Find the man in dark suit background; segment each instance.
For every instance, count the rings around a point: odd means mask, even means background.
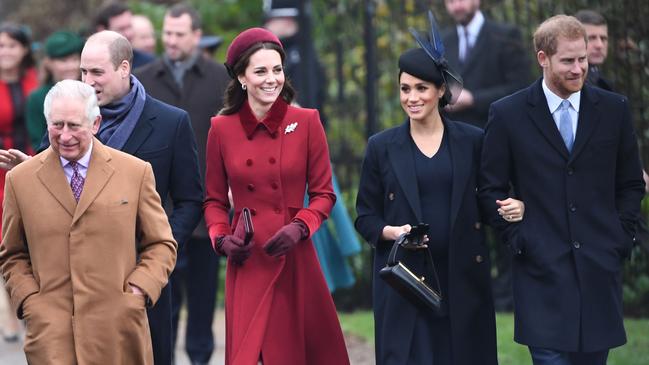
[[[203,193],[197,156],[195,139],[188,114],[184,111],[159,101],[146,94],[143,86],[131,73],[132,47],[125,37],[113,31],[102,31],[88,38],[81,55],[81,80],[94,88],[98,99],[102,121],[96,136],[102,143],[151,163],[155,178],[156,190],[165,206],[170,204],[174,207],[167,210],[173,235],[180,248],[188,241],[202,214]],[[155,361],[156,365],[172,365],[171,289],[168,284],[163,290],[155,306],[147,310]],[[16,150],[0,150],[0,168],[9,169],[28,158],[24,153]],[[39,150],[43,150],[50,145],[46,134]]]
[[[584,84],[587,72],[587,35],[581,23],[573,17],[558,15],[547,20],[535,31],[534,40],[538,62],[543,70],[543,78],[526,88],[491,105],[483,149],[479,195],[488,222],[500,232],[503,240],[513,251],[515,319],[515,341],[528,345],[535,364],[605,365],[609,349],[626,343],[622,309],[622,262],[629,254],[635,240],[635,227],[644,190],[638,150],[627,98]],[[526,203],[525,217],[521,223],[507,223],[496,212],[498,201],[508,196],[511,184],[518,199]]]
[[[165,102],[185,110],[189,113],[198,146],[198,157],[201,175],[204,176],[205,168],[207,136],[210,126],[210,118],[216,115],[223,106],[223,96],[225,88],[230,79],[224,66],[202,56],[202,52],[198,45],[202,34],[200,16],[196,10],[185,4],[177,4],[168,9],[164,17],[162,35],[164,50],[163,56],[135,72],[149,94]],[[177,336],[178,322],[181,307],[186,298],[187,317],[185,348],[192,364],[207,364],[214,350],[215,342],[212,326],[215,311],[219,272],[219,257],[214,253],[204,221],[201,221],[194,231],[188,243],[180,248],[176,267],[170,279],[172,292],[173,344]]]
[[[527,85],[531,79],[529,60],[524,49],[519,30],[512,26],[495,22],[485,18],[480,9],[480,0],[445,0],[447,12],[454,19],[456,26],[450,29],[446,29],[443,35],[443,41],[446,48],[446,56],[450,66],[459,72],[464,82],[464,88],[456,103],[447,109],[450,119],[471,123],[483,129],[486,122],[489,104]]]
[[[608,80],[602,77],[600,69],[606,60],[608,52],[608,29],[606,20],[599,12],[588,9],[578,11],[574,16],[583,24],[586,31],[588,39],[587,49],[588,57],[588,69],[587,82],[608,91],[613,91],[612,83]]]

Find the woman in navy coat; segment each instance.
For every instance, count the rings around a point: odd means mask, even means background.
[[[435,59],[420,47],[405,52],[399,59],[399,83],[401,104],[408,117],[402,125],[384,131],[370,138],[363,163],[357,201],[356,229],[374,247],[373,290],[377,364],[423,364],[486,365],[497,364],[495,318],[491,291],[489,253],[485,241],[476,194],[476,177],[478,172],[483,133],[481,129],[442,117],[439,110],[454,100],[461,89],[461,82],[455,80],[442,57]],[[430,251],[440,282],[444,314],[434,314],[432,310],[415,305],[402,296],[377,275],[386,264],[393,242],[420,221],[429,224],[427,247],[415,249],[400,249],[400,260],[409,268],[434,283],[433,269],[425,262],[426,249]],[[521,221],[524,207],[521,201],[510,198],[501,202],[499,213],[508,221]]]

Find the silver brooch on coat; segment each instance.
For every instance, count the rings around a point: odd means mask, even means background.
[[[298,123],[296,122],[294,122],[286,126],[284,133],[287,134],[295,131],[297,127]]]

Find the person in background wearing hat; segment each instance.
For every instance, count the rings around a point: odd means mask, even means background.
[[[229,78],[223,65],[204,58],[199,47],[199,41],[201,37],[201,18],[196,10],[186,4],[177,4],[168,9],[163,20],[162,40],[164,47],[164,54],[158,59],[135,72],[149,94],[162,101],[188,111],[197,143],[200,172],[204,178],[207,138],[211,117],[217,114],[223,105],[223,94]],[[172,316],[173,321],[172,340],[174,345],[178,331],[178,321],[182,305],[186,302],[187,314],[185,337],[185,348],[192,364],[207,364],[214,350],[215,342],[212,327],[216,302],[219,273],[219,258],[212,250],[205,224],[202,220],[196,228],[188,242],[179,249],[177,265],[170,279],[172,291]]]
[[[637,141],[627,98],[585,83],[587,72],[587,34],[582,24],[573,16],[557,15],[546,20],[538,26],[533,37],[537,60],[544,76],[528,87],[492,104],[485,133],[479,184],[479,196],[486,220],[494,226],[513,253],[515,341],[528,346],[534,365],[605,365],[609,349],[626,343],[623,319],[622,290],[622,268],[635,243],[636,225],[644,192],[644,185]],[[492,210],[512,188],[526,203],[527,218],[522,223],[503,221]]]
[[[133,36],[130,41],[134,49],[150,55],[155,55],[156,51],[156,36],[153,24],[147,16],[138,14],[134,14],[132,17],[132,22]]]
[[[202,35],[199,41],[199,47],[202,51],[204,57],[208,59],[213,60],[216,54],[216,52],[223,42],[223,38],[219,36],[213,35]]]
[[[27,28],[18,24],[4,23],[0,26],[0,149],[16,148],[25,149],[31,151],[32,147],[28,139],[25,123],[25,101],[27,97],[38,85],[38,78],[31,49],[31,40]],[[16,342],[19,338],[19,324],[14,316],[0,316],[8,318],[4,321],[2,332],[4,339],[10,342]],[[5,171],[0,171],[0,203],[2,202],[4,194]],[[4,300],[4,296],[0,296],[0,300]]]
[[[43,111],[43,103],[48,92],[55,83],[67,79],[79,80],[80,76],[79,65],[80,67],[80,54],[84,43],[83,39],[76,34],[68,31],[57,31],[49,36],[46,40],[44,45],[45,57],[42,62],[43,68],[45,72],[43,85],[31,93],[27,99],[26,108],[26,125],[30,141],[33,146],[39,146],[46,129],[46,120]]]
[[[285,68],[285,73],[296,91],[296,103],[303,107],[314,108],[319,111],[325,127],[327,122],[323,116],[323,107],[326,97],[326,77],[323,66],[318,59],[311,40],[304,44],[310,48],[313,64],[310,68],[304,57],[306,51],[301,43],[301,38],[299,18],[299,2],[295,0],[263,0],[264,12],[264,27],[277,35],[284,47],[286,55]]]
[[[485,242],[476,190],[483,133],[479,128],[443,117],[440,110],[455,100],[463,85],[453,75],[442,55],[436,58],[429,56],[423,48],[412,48],[399,57],[398,85],[401,105],[407,116],[403,124],[376,134],[369,139],[362,167],[356,206],[358,215],[355,223],[358,231],[374,249],[373,292],[376,361],[378,365],[424,364],[447,365],[497,365],[495,318],[491,288],[489,251]],[[412,303],[379,277],[379,272],[386,264],[394,241],[420,222],[429,224],[427,245],[404,247],[399,259],[442,294],[441,312],[435,313],[432,309]],[[499,211],[507,221],[521,221],[524,213],[523,202],[505,198]],[[426,263],[429,252],[434,266]]]
[[[260,28],[251,28],[239,34],[227,49],[226,65],[232,78],[226,90],[223,110],[212,119],[207,142],[206,195],[204,211],[209,234],[216,252],[228,257],[226,280],[226,364],[257,364],[260,360],[264,365],[288,364],[299,365],[350,364],[333,301],[327,289],[310,237],[327,217],[336,199],[332,188],[330,163],[327,142],[317,111],[290,106],[295,92],[282,71],[285,54],[280,40],[270,31]],[[241,228],[243,208],[249,208],[254,228],[252,239],[246,240]],[[231,205],[227,195],[230,189],[234,206],[234,221],[230,224],[229,213]],[[310,197],[308,207],[302,207],[306,189]]]
[[[323,126],[327,127],[323,115],[323,106],[326,96],[326,82],[324,69],[318,59],[312,41],[302,43],[303,33],[299,33],[300,27],[299,2],[294,0],[264,0],[263,5],[265,19],[264,27],[278,36],[284,47],[286,54],[285,73],[291,84],[295,88],[297,104],[301,106],[318,109]],[[337,289],[354,286],[355,278],[347,258],[360,252],[361,246],[343,199],[338,199],[331,211],[328,224],[323,225],[319,230],[312,235],[312,240],[317,252],[319,262],[331,293]],[[334,191],[338,197],[341,194],[334,170],[332,176]],[[308,52],[312,55],[313,67],[309,66],[304,56],[305,46],[309,48]]]

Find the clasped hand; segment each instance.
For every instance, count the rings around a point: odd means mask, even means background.
[[[385,226],[382,233],[382,239],[392,241],[400,240],[401,236],[407,236],[410,232],[413,227],[409,224],[399,226]],[[429,241],[428,235],[419,235],[412,237],[404,237],[403,242],[400,243],[402,247],[412,250],[423,249],[428,247],[426,243]]]
[[[252,240],[247,244],[245,244],[244,240],[234,235],[226,235],[221,237],[217,238],[217,249],[223,253],[229,258],[232,263],[239,265],[243,264],[249,257],[251,253],[250,251],[252,247]]]
[[[499,207],[498,210],[499,215],[506,221],[511,223],[516,222],[522,221],[524,215],[525,209],[525,205],[523,201],[512,198],[508,198],[504,200],[495,200]]]

